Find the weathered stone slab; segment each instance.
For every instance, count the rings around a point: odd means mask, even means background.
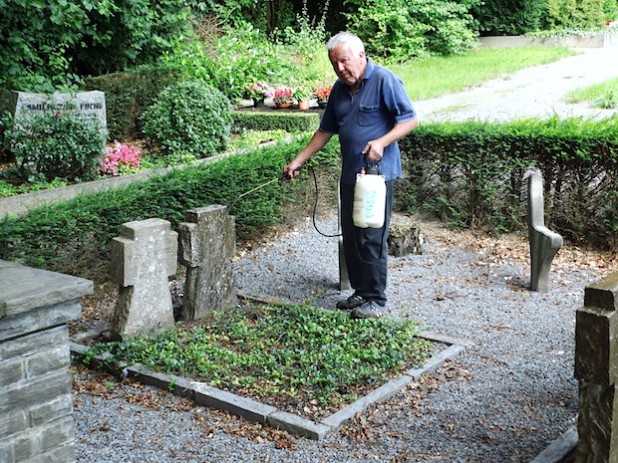
[[[411,254],[423,254],[423,239],[420,228],[418,226],[411,224],[400,224],[392,222],[390,226],[388,241],[389,254],[396,257],[400,257]]]
[[[112,332],[121,337],[130,337],[142,334],[151,335],[172,327],[174,323],[172,300],[167,277],[176,274],[177,260],[177,233],[172,231],[170,222],[160,219],[155,218],[122,224],[122,237],[114,238],[112,244],[112,274],[119,287],[117,302],[112,324]]]
[[[73,114],[76,119],[83,120],[97,120],[103,130],[106,130],[106,106],[104,93],[100,91],[79,92],[75,94],[65,93],[57,93],[49,95],[36,93],[20,92],[10,92],[10,109],[16,120],[32,117],[39,114],[48,113],[64,113],[69,112]]]
[[[595,307],[585,307],[576,311],[575,356],[575,378],[581,381],[603,385],[614,384],[618,370],[618,354],[616,341],[618,333],[618,313],[614,311],[609,311]]]
[[[181,263],[187,267],[183,304],[180,317],[185,320],[193,320],[202,318],[212,311],[218,311],[235,306],[237,301],[233,278],[233,271],[231,260],[235,252],[235,222],[233,217],[227,214],[228,207],[219,205],[213,205],[205,207],[198,208],[187,211],[187,221],[179,225],[181,252]]]

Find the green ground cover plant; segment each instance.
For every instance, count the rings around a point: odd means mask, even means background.
[[[153,337],[139,337],[121,342],[98,344],[91,348],[86,359],[104,352],[111,352],[113,362],[125,367],[138,363],[154,370],[202,381],[219,388],[267,401],[274,400],[273,405],[287,404],[288,411],[304,413],[303,409],[311,404],[319,404],[320,408],[337,409],[380,385],[387,379],[419,365],[431,355],[431,343],[418,337],[419,326],[411,321],[367,320],[353,320],[343,311],[330,311],[308,305],[266,306],[250,304],[242,308],[213,314],[211,318],[186,326],[179,323],[177,327]]]
[[[566,101],[572,103],[578,103],[585,102],[591,104],[592,106],[604,109],[613,109],[618,108],[618,78],[614,78],[591,86],[580,88],[568,93],[565,98]]]

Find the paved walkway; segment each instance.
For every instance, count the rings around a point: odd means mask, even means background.
[[[563,99],[566,94],[572,90],[602,82],[608,79],[618,77],[618,46],[596,49],[577,49],[578,55],[566,58],[554,63],[527,68],[505,79],[495,79],[463,92],[432,99],[414,102],[422,120],[442,121],[475,119],[494,121],[501,121],[529,117],[550,117],[555,114],[561,117],[579,116],[598,117],[608,117],[618,113],[617,109],[608,110],[592,108],[587,104],[567,104]]]

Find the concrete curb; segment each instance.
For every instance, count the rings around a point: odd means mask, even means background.
[[[576,426],[573,426],[566,431],[555,441],[536,457],[531,463],[559,463],[577,446],[578,440],[578,434]]]
[[[145,384],[168,390],[174,394],[193,401],[197,404],[229,412],[253,422],[266,423],[294,434],[314,440],[320,441],[332,432],[336,431],[346,422],[365,410],[371,405],[389,398],[403,390],[407,385],[442,366],[444,362],[456,356],[473,343],[430,332],[423,332],[418,337],[435,342],[443,343],[449,346],[435,354],[421,367],[409,370],[399,377],[394,378],[358,400],[318,422],[284,411],[263,403],[209,386],[205,383],[178,376],[156,372],[138,364],[123,369],[117,365],[110,363],[110,353],[104,353],[91,359],[91,364],[115,374],[119,374],[132,377]],[[70,349],[73,355],[81,360],[89,347],[71,341]],[[85,340],[88,336],[78,335],[79,339]]]

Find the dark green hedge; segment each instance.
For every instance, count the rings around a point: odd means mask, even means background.
[[[313,132],[318,128],[321,118],[320,113],[316,112],[269,110],[258,111],[249,109],[233,111],[232,116],[234,123],[233,130],[237,132],[244,130],[284,130],[290,132],[308,131]]]
[[[121,141],[140,136],[143,124],[140,118],[145,109],[154,103],[161,91],[167,87],[184,79],[182,73],[179,69],[162,66],[156,67],[141,67],[133,70],[86,78],[84,84],[84,90],[99,90],[105,92],[107,115],[107,122],[110,141],[116,140]]]
[[[80,197],[64,203],[33,210],[25,217],[6,217],[0,221],[0,259],[19,261],[28,265],[97,279],[96,268],[108,265],[110,240],[120,234],[120,225],[125,222],[156,217],[171,221],[173,229],[184,219],[187,209],[213,204],[233,205],[230,213],[236,217],[237,239],[242,240],[258,237],[279,218],[283,207],[297,188],[305,188],[310,182],[276,182],[234,201],[239,195],[280,176],[282,167],[307,143],[308,137],[303,139],[253,151],[243,155],[232,156],[211,164],[178,170],[166,175],[118,189]],[[331,143],[322,158],[338,158],[337,144]]]
[[[445,220],[467,227],[482,227],[505,232],[526,225],[526,210],[522,195],[523,177],[527,166],[537,166],[544,177],[546,225],[569,239],[604,247],[618,247],[618,119],[590,120],[575,118],[564,120],[553,118],[549,120],[523,120],[510,123],[469,122],[438,124],[422,124],[413,134],[401,141],[406,175],[406,179],[398,187],[399,206],[405,209],[430,212]]]

